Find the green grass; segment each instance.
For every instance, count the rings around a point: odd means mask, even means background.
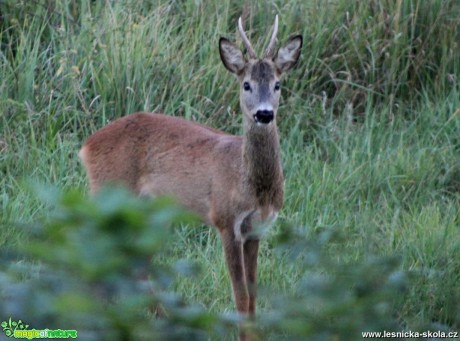
[[[340,234],[339,240],[326,243],[325,252],[343,263],[358,262],[376,255],[397,256],[401,261],[401,268],[411,274],[408,292],[399,312],[402,326],[413,326],[428,321],[441,323],[458,330],[460,325],[460,88],[459,5],[458,1],[311,1],[281,2],[271,5],[264,2],[250,4],[249,35],[259,51],[267,41],[267,34],[275,14],[280,14],[279,40],[284,41],[293,33],[303,33],[305,42],[299,66],[283,81],[283,97],[279,112],[279,122],[286,182],[286,202],[277,224],[261,246],[259,271],[261,286],[287,293],[301,279],[297,263],[274,251],[273,240],[285,225],[298,226],[305,236],[314,236],[322,231],[332,229]],[[235,22],[244,7],[242,2],[158,1],[95,2],[11,1],[0,1],[0,193],[1,217],[0,248],[9,248],[28,239],[20,227],[48,215],[47,207],[37,200],[26,184],[32,180],[65,190],[76,188],[86,191],[86,177],[76,155],[85,138],[111,120],[135,111],[159,111],[199,121],[232,133],[241,132],[237,83],[221,65],[217,48],[219,36],[236,39]],[[176,233],[166,263],[183,258],[195,260],[203,270],[199,278],[182,278],[173,287],[190,302],[197,302],[214,312],[233,311],[230,286],[217,234],[212,229],[183,226]],[[269,297],[261,291],[259,310],[270,309]]]

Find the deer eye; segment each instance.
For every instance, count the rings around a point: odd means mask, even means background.
[[[248,82],[244,82],[243,85],[243,89],[246,91],[250,91],[251,89],[250,84]]]
[[[279,91],[280,89],[280,82],[276,82],[274,88],[275,91]]]

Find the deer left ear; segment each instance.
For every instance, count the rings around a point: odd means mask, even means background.
[[[282,73],[286,72],[292,68],[297,62],[299,58],[303,41],[302,37],[300,34],[289,39],[287,43],[279,49],[277,53],[273,58],[276,68]]]

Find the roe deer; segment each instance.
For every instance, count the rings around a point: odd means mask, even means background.
[[[280,146],[276,120],[280,94],[280,77],[295,65],[299,57],[302,44],[302,35],[291,37],[284,46],[275,52],[278,19],[276,15],[272,36],[262,59],[258,59],[243,29],[241,17],[238,22],[238,28],[247,52],[247,58],[235,44],[224,38],[220,38],[219,45],[220,57],[225,67],[236,76],[240,84],[240,104],[243,115],[244,136],[235,136],[195,123],[180,118],[150,113],[136,113],[117,119],[89,137],[79,153],[88,173],[91,193],[96,191],[106,182],[121,182],[137,194],[145,196],[171,195],[187,208],[199,215],[206,224],[216,227],[220,234],[231,281],[237,311],[244,316],[254,316],[256,307],[256,270],[260,235],[256,233],[256,227],[274,220],[283,204],[284,180],[280,157]],[[240,331],[240,340],[249,340],[250,336]]]

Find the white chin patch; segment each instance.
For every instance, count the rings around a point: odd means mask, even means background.
[[[256,125],[262,127],[271,125],[273,121],[271,121],[268,123],[262,123],[256,120],[255,123],[256,121]]]

